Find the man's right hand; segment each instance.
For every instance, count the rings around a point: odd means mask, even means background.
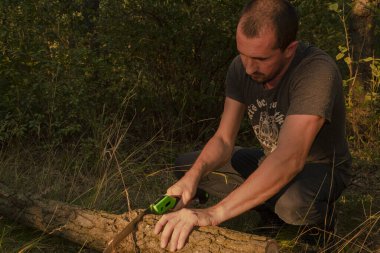
[[[180,199],[176,205],[174,209],[174,211],[176,211],[182,208],[187,206],[193,198],[195,196],[198,184],[198,179],[195,177],[193,177],[187,173],[182,178],[169,188],[168,189],[166,194],[170,196],[173,196],[181,198]]]

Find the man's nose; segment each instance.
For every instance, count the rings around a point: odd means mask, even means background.
[[[248,75],[252,75],[253,73],[257,72],[258,68],[258,66],[256,62],[252,59],[248,59],[246,62],[246,72]]]

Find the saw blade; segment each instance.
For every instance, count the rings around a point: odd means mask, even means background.
[[[106,247],[103,252],[104,253],[111,253],[115,251],[115,250],[121,242],[122,241],[131,233],[134,231],[136,225],[148,211],[150,209],[146,209],[142,212],[135,218],[119,233],[110,241],[108,243]]]
[[[179,198],[171,196],[165,195],[164,195],[159,198],[152,204],[146,209],[143,211],[135,218],[119,233],[111,240],[108,243],[106,247],[103,252],[104,253],[113,253],[120,243],[122,241],[131,233],[134,231],[136,225],[142,218],[145,214],[150,213],[158,214],[160,215],[165,213],[174,208],[177,203],[178,199]]]

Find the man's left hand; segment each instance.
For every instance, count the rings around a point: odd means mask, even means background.
[[[184,246],[188,237],[194,226],[203,226],[216,225],[217,223],[215,220],[210,209],[188,209],[184,208],[179,211],[163,215],[156,225],[154,231],[156,235],[162,231],[160,247],[165,248],[169,244],[170,251],[174,251],[182,249]]]

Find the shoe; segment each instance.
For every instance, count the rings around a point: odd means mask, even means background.
[[[268,226],[276,228],[280,227],[286,223],[281,219],[278,216],[278,215],[271,211],[267,211],[269,212],[259,212],[260,216],[260,221],[258,225],[261,226]]]
[[[282,225],[286,224],[283,220],[279,218],[277,214],[273,212],[270,208],[264,205],[262,205],[255,207],[253,210],[257,212],[260,216],[260,221],[258,224],[258,226],[267,227],[277,228],[282,226]]]

